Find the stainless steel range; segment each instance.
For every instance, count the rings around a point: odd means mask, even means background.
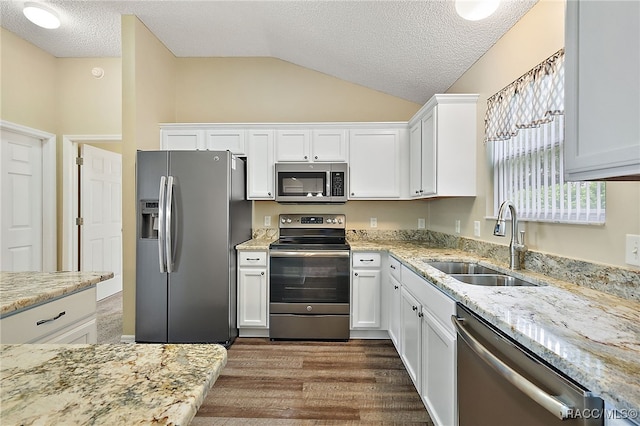
[[[335,340],[349,340],[350,286],[350,248],[345,238],[345,215],[301,214],[284,214],[279,217],[280,239],[270,245],[270,339]]]

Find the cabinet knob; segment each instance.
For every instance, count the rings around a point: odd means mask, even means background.
[[[399,287],[396,285],[394,285],[394,289],[397,290]]]
[[[423,317],[423,313],[421,312],[419,312],[418,315],[418,317],[422,318]]]
[[[305,155],[304,158],[305,160],[308,159],[308,156]]]
[[[317,160],[318,160],[318,156],[315,156],[314,159]]]
[[[268,192],[268,196],[271,196],[273,194],[270,192]]]
[[[356,276],[358,276],[358,273],[353,274]]]
[[[352,196],[356,195],[352,192],[351,195]]]
[[[264,276],[266,274],[264,272],[260,272],[262,273],[260,274]]]
[[[390,265],[390,268],[395,270],[397,268],[393,265]]]
[[[412,306],[412,310],[415,311],[417,311],[417,306]]]
[[[416,190],[415,193],[418,194],[421,192],[418,190]]]

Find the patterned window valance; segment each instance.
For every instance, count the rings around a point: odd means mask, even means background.
[[[508,140],[517,135],[519,129],[535,127],[552,121],[556,115],[564,114],[564,49],[561,49],[536,67],[488,99],[485,120],[485,142],[489,141]]]

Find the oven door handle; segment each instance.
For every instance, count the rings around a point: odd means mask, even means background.
[[[350,250],[320,250],[318,251],[270,251],[270,257],[281,257],[285,258],[292,257],[350,257]]]
[[[571,414],[573,409],[540,388],[511,368],[486,348],[465,329],[464,324],[464,318],[459,318],[452,314],[451,320],[458,334],[471,349],[486,363],[490,366],[509,382],[560,420],[564,420],[570,418],[575,418]]]

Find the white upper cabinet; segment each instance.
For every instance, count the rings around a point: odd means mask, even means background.
[[[477,134],[477,94],[445,94],[433,96],[416,114],[409,123],[410,139],[410,178],[409,189],[411,198],[463,196],[476,196],[476,148],[478,143]]]
[[[401,195],[401,158],[403,154],[403,141],[406,146],[406,130],[366,129],[350,130],[349,141],[349,184],[350,192],[349,199],[399,199]]]
[[[276,162],[342,162],[346,161],[347,143],[347,132],[343,129],[324,128],[322,129],[294,129],[278,130],[276,136]]]
[[[271,200],[275,199],[274,184],[274,130],[267,129],[263,130],[253,129],[247,131],[247,198],[253,200]]]
[[[286,130],[278,130],[276,133],[275,149],[276,153],[276,162],[303,162],[310,161],[310,130],[294,129],[288,129]]]
[[[236,155],[242,156],[246,155],[245,146],[245,129],[226,129],[212,128],[206,130],[206,149],[216,151],[225,151],[227,150]]]
[[[570,181],[585,180],[617,179],[640,180],[640,51],[640,1],[579,1],[571,0],[567,2],[565,33],[565,117],[564,167],[565,179]]]
[[[161,133],[160,150],[201,150],[205,149],[205,134],[203,129],[162,127],[160,133]]]
[[[344,129],[336,129],[329,128],[325,129],[318,129],[312,130],[311,147],[311,157],[313,161],[324,162],[343,162],[347,161],[347,131]]]

